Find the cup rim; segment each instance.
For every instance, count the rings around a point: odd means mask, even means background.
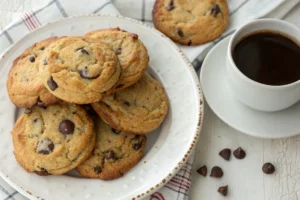
[[[263,18],[265,19],[260,19],[254,20],[250,22],[245,24],[236,30],[234,34],[231,36],[227,50],[227,56],[229,60],[230,64],[235,72],[237,72],[241,77],[242,78],[249,83],[254,85],[258,87],[261,87],[269,89],[281,89],[289,87],[292,87],[298,84],[300,84],[300,79],[294,82],[288,84],[282,85],[270,85],[262,83],[260,83],[251,79],[241,72],[236,65],[233,60],[232,56],[232,52],[231,52],[233,41],[238,33],[240,33],[245,27],[258,23],[264,22],[266,23],[272,21],[270,22],[285,24],[283,25],[288,26],[291,28],[297,29],[299,32],[300,34],[300,29],[296,26],[286,21],[281,20],[277,19],[269,18]],[[273,30],[278,32],[281,32],[277,30]],[[273,29],[264,29],[267,30],[271,30]],[[293,37],[295,36],[289,35]]]

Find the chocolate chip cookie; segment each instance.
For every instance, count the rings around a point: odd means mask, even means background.
[[[149,75],[150,74],[145,73],[141,79],[134,85],[119,92],[113,94],[105,98],[100,102],[91,104],[92,106],[99,116],[107,123],[115,129],[123,131],[128,133],[139,134],[145,134],[157,128],[161,124],[165,117],[167,113],[168,109],[168,101],[167,96],[162,85]]]
[[[153,21],[156,28],[165,34],[174,41],[184,45],[196,45],[205,43],[211,41],[215,39],[222,34],[228,25],[229,19],[229,12],[228,5],[226,0],[156,0],[153,10]]]
[[[93,40],[80,37],[65,37],[51,44],[45,57],[45,65],[42,63],[39,64],[46,68],[44,71],[44,85],[53,95],[65,101],[78,104],[87,104],[101,100],[103,97],[103,93],[113,87],[119,79],[121,71],[118,59],[113,50],[108,45]]]
[[[38,64],[40,60],[43,53],[49,45],[58,39],[57,37],[52,37],[36,43],[27,49],[14,61],[8,77],[7,84],[7,88],[9,96],[12,102],[17,106],[27,108],[31,107],[39,102],[42,102],[46,105],[52,104],[56,103],[59,99],[54,96],[44,87],[43,82],[41,78]]]
[[[17,121],[11,133],[12,135],[14,147],[14,152],[16,159],[27,172],[34,172],[40,175],[62,174],[76,167],[87,159],[90,155],[95,145],[96,137],[94,131],[94,126],[92,121],[85,111],[80,107],[73,104],[60,103],[46,107],[35,106],[20,117]]]
[[[148,55],[147,50],[142,42],[138,39],[138,35],[133,33],[127,32],[118,28],[108,29],[98,30],[88,33],[84,36],[95,39],[101,42],[107,43],[114,50],[118,57],[122,71],[120,78],[115,87],[111,89],[108,93],[113,93],[124,89],[132,85],[138,81],[141,77],[145,71],[148,65],[149,59]]]
[[[114,129],[108,125],[98,118],[98,121],[95,123],[96,127],[96,145],[90,158],[82,164],[75,169],[84,176],[91,178],[98,178],[104,180],[109,180],[117,178],[121,176],[126,172],[135,166],[143,156],[143,152],[145,148],[146,138],[145,136],[141,136],[125,133]]]

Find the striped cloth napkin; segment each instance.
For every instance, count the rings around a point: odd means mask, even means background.
[[[155,0],[99,0],[95,1],[71,0],[42,0],[46,2],[44,7],[35,9],[27,12],[19,19],[15,21],[5,28],[0,34],[0,54],[12,44],[28,33],[34,30],[44,24],[65,17],[81,14],[119,14],[140,20],[148,24],[152,25],[152,8]],[[247,22],[264,16],[273,11],[272,17],[277,18],[281,18],[293,7],[300,1],[298,0],[228,0],[230,11],[230,25],[220,38],[210,43],[194,47],[188,47],[180,46],[192,62],[195,68],[199,68],[206,53],[219,41],[223,38],[233,33],[238,27]],[[191,183],[191,173],[194,156],[193,154],[179,172],[161,189],[146,199],[153,200],[188,200],[188,193]],[[4,180],[0,178],[0,199],[10,200],[23,200],[27,199],[20,194],[8,185]]]

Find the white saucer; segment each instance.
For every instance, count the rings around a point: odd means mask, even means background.
[[[200,79],[204,95],[207,103],[217,116],[230,126],[238,130],[239,131],[249,135],[264,138],[281,138],[294,136],[300,133],[300,102],[287,109],[276,112],[263,112],[251,109],[251,108],[243,104],[234,97],[230,89],[227,81],[226,66],[226,51],[231,35],[217,44],[208,54],[205,60],[204,60],[200,74]]]

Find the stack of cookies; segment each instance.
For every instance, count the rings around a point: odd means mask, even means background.
[[[24,113],[17,121],[11,133],[14,145],[14,152],[16,159],[26,171],[35,173],[39,175],[61,175],[75,168],[83,176],[105,180],[115,179],[121,176],[136,165],[142,158],[146,142],[146,134],[157,128],[163,121],[168,110],[168,103],[167,96],[161,84],[145,71],[148,65],[149,57],[146,49],[142,42],[138,39],[138,35],[115,28],[94,31],[80,37],[53,37],[39,42],[28,48],[14,61],[8,77],[7,88],[10,99],[16,105],[25,109]]]

